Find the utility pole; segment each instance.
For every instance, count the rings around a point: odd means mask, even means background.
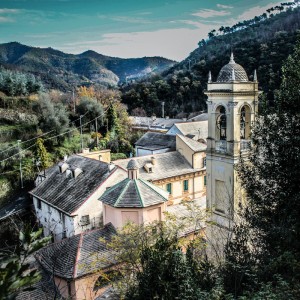
[[[76,104],[74,92],[74,85],[72,88],[72,95],[73,105],[74,113],[76,113]]]
[[[162,118],[164,118],[164,108],[165,102],[162,102]]]
[[[19,159],[20,178],[21,187],[23,190],[23,181],[22,168],[22,164],[21,153],[20,144],[21,140],[19,140],[17,141],[18,145]]]
[[[83,115],[80,115],[80,133],[81,147],[81,152],[83,152],[83,146],[82,131],[82,119]]]
[[[98,121],[97,123],[98,118],[96,118],[95,123],[96,138],[96,147],[98,147],[99,140],[98,137]]]

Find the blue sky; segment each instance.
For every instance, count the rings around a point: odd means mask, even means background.
[[[207,37],[207,33],[213,29],[217,29],[221,26],[230,26],[239,21],[251,18],[264,12],[267,8],[278,5],[281,1],[259,0],[233,0],[229,1],[211,0],[97,0],[0,0],[0,43],[15,41],[28,45],[42,47],[51,47],[69,53],[81,53],[90,49],[109,56],[126,57],[162,56],[179,61],[188,56],[197,46],[198,41]]]

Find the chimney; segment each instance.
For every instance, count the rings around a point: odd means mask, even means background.
[[[155,157],[151,157],[151,162],[153,166],[156,164],[156,160]]]
[[[110,172],[115,168],[115,164],[112,162],[110,162],[108,166],[108,168]]]

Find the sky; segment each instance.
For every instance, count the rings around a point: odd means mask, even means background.
[[[196,48],[199,41],[207,38],[207,34],[213,29],[218,29],[222,26],[231,26],[237,22],[252,18],[265,12],[268,8],[276,6],[283,1],[269,0],[234,0],[228,1],[214,0],[86,0],[0,0],[0,43],[5,43],[15,41],[31,46],[42,47],[51,47],[67,53],[78,54],[90,49],[105,55],[125,58],[151,56],[161,56],[178,61],[184,59]]]

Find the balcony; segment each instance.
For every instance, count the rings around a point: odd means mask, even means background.
[[[218,140],[220,141],[216,141],[215,144],[215,150],[216,152],[225,153],[227,152],[227,144],[226,140]]]
[[[242,152],[249,151],[251,146],[251,141],[249,140],[241,140],[240,143],[240,151]]]

